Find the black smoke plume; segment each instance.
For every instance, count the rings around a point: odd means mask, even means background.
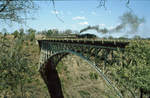
[[[80,29],[80,33],[84,32],[88,30],[96,30],[98,32],[107,33],[108,31],[106,28],[102,29],[100,29],[98,25],[94,26],[89,26],[81,30]]]
[[[102,30],[98,25],[94,26],[89,26],[81,30],[80,29],[80,33],[84,32],[88,30],[96,30],[98,32],[105,33],[103,34],[110,32],[108,33],[122,32],[120,31],[124,32],[127,31],[129,33],[136,33],[137,32],[140,25],[141,24],[145,22],[145,19],[144,18],[140,18],[134,14],[130,12],[127,12],[125,13],[121,16],[120,16],[119,20],[120,18],[120,24],[115,27],[111,29],[103,28]]]

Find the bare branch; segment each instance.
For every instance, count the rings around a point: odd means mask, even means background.
[[[131,0],[127,0],[126,5],[127,8],[132,12],[134,11],[129,7],[130,1]]]
[[[4,0],[0,0],[0,17],[1,21],[6,21],[4,22],[10,21],[14,21],[20,23],[21,23],[25,22],[26,16],[32,9],[33,11],[34,5],[32,1],[33,0],[6,0],[8,1]]]
[[[6,0],[6,4],[2,4],[0,5],[2,8],[1,7],[0,12],[4,11],[5,9],[8,5],[10,1],[8,0]]]
[[[54,11],[57,18],[63,23],[65,22],[58,16],[59,15],[55,13],[57,12],[55,5],[55,2],[56,1],[52,0]]]
[[[106,6],[106,0],[100,0],[99,5],[96,7],[100,8],[98,7],[105,7],[103,8],[107,9]]]

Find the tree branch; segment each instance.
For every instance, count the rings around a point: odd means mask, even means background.
[[[65,22],[56,14],[57,11],[55,6],[55,2],[56,1],[52,0],[54,11],[57,18],[63,23]]]
[[[1,6],[3,7],[0,9],[0,12],[3,12],[8,5],[10,1],[8,0],[6,2],[6,4],[2,4]]]

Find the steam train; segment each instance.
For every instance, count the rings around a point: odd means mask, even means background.
[[[79,34],[81,35],[76,35],[77,38],[97,38],[97,36],[93,34]]]
[[[88,34],[70,34],[62,35],[52,36],[50,37],[57,38],[94,38],[94,39],[98,37],[96,35],[87,33]]]

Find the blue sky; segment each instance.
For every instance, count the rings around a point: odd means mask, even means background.
[[[39,6],[39,9],[33,14],[31,15],[36,19],[32,20],[33,19],[28,20],[26,25],[13,23],[12,24],[11,26],[7,24],[3,23],[4,24],[0,24],[0,30],[2,30],[2,28],[8,28],[8,32],[12,32],[17,29],[22,28],[28,29],[30,27],[39,31],[57,28],[57,29],[62,30],[69,29],[76,30],[78,31],[87,26],[90,25],[95,26],[93,25],[98,25],[101,27],[112,28],[119,24],[120,23],[119,19],[120,15],[121,17],[125,12],[130,11],[126,6],[125,4],[125,0],[107,0],[106,5],[106,9],[102,7],[103,8],[97,8],[98,5],[100,0],[70,0],[72,1],[67,0],[59,1],[61,0],[55,2],[55,4],[57,11],[55,12],[53,8],[52,2],[48,1],[38,1],[34,2]],[[94,31],[86,31],[92,33],[97,34],[100,36],[107,36],[111,35],[115,37],[124,36],[126,36],[130,37],[135,35],[139,35],[143,37],[150,37],[150,27],[149,29],[150,23],[150,12],[149,14],[150,6],[150,1],[148,0],[129,0],[131,1],[129,5],[133,12],[135,14],[141,18],[144,17],[146,21],[145,23],[140,25],[139,30],[136,34],[116,33],[110,34],[106,34],[106,35],[98,33]],[[63,23],[56,17],[56,14],[65,22]]]

